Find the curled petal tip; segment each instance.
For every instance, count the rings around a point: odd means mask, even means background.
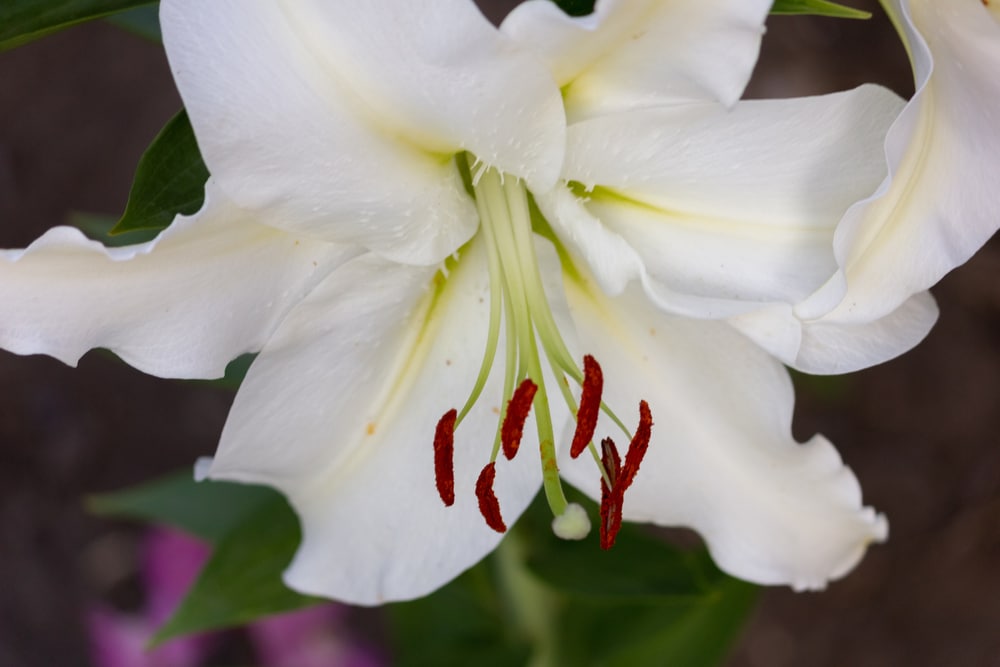
[[[214,461],[213,457],[199,457],[195,462],[193,468],[193,477],[196,482],[201,482],[207,480],[210,476],[212,465]]]
[[[872,538],[871,543],[882,543],[887,541],[889,536],[889,528],[887,519],[884,514],[874,512],[871,508],[866,508],[867,512],[872,518]]]

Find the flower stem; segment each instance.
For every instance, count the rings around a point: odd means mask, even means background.
[[[519,633],[530,640],[536,648],[527,667],[558,667],[558,648],[555,639],[554,617],[557,599],[525,569],[524,543],[516,530],[505,537],[495,552],[495,559],[499,593],[505,607],[509,610]]]

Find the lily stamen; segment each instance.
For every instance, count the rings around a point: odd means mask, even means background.
[[[454,479],[454,434],[457,411],[453,409],[444,414],[437,424],[434,439],[434,458],[436,487],[441,498],[445,505],[450,507],[455,502]]]
[[[518,451],[523,434],[523,429],[532,405],[538,386],[529,379],[525,379],[518,387],[508,403],[501,428],[501,437],[503,453],[508,460],[512,460]]]
[[[602,549],[607,550],[613,546],[622,521],[622,503],[623,495],[620,491],[618,482],[621,470],[621,460],[616,446],[609,436],[602,440],[602,453],[601,460],[606,474],[601,478],[600,529],[600,545]]]
[[[480,511],[488,526],[497,532],[504,533],[507,529],[501,514],[498,500],[493,489],[496,473],[496,462],[490,462],[482,470],[477,480],[475,489]]]
[[[640,400],[640,415],[639,424],[627,450],[626,457],[617,485],[621,485],[623,493],[632,483],[648,448],[653,423],[650,410],[646,401]]]
[[[601,460],[604,471],[601,481],[600,530],[600,542],[602,549],[607,550],[613,546],[622,523],[622,509],[625,492],[633,482],[648,448],[653,422],[648,404],[644,400],[640,402],[640,415],[639,424],[627,450],[624,465],[612,438],[605,438],[602,442],[602,453]]]
[[[593,438],[601,408],[601,397],[603,390],[603,374],[600,366],[592,356],[586,355],[584,359],[584,376],[579,406],[577,413],[577,422],[570,450],[571,457],[575,459],[584,451]]]

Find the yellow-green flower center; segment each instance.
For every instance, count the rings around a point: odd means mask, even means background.
[[[523,181],[483,165],[473,164],[469,173],[471,190],[479,213],[482,239],[486,248],[490,282],[490,320],[483,362],[469,397],[460,411],[451,410],[440,420],[435,438],[435,461],[439,493],[447,506],[454,502],[454,480],[450,471],[454,433],[483,392],[498,351],[502,326],[505,334],[504,402],[488,464],[483,470],[475,487],[481,511],[488,525],[501,533],[506,530],[493,489],[498,455],[502,450],[508,459],[516,454],[525,420],[532,409],[539,443],[544,493],[554,517],[553,531],[565,539],[582,539],[590,530],[590,521],[581,507],[568,503],[560,481],[553,425],[542,360],[544,355],[564,401],[579,421],[571,453],[575,458],[585,448],[589,449],[606,487],[612,487],[618,471],[609,471],[591,441],[599,412],[603,411],[631,438],[621,421],[600,401],[603,378],[596,361],[587,356],[583,371],[575,361],[561,335],[543,286],[536,250],[532,203]],[[579,409],[567,378],[575,381],[582,391]]]

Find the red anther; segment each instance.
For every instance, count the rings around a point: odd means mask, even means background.
[[[621,471],[621,461],[619,453],[615,444],[610,437],[605,437],[602,442],[602,454],[601,461],[612,487],[616,485],[619,476]],[[602,483],[606,483],[603,476],[602,477]]]
[[[482,469],[476,484],[476,494],[478,499],[480,511],[488,526],[497,532],[502,533],[506,532],[507,528],[502,518],[498,500],[494,492],[493,487],[496,473],[495,462],[491,462]]]
[[[434,438],[434,456],[435,478],[437,489],[442,500],[446,506],[452,506],[455,500],[454,481],[454,432],[457,413],[456,409],[451,409],[441,417],[437,425]]]
[[[638,426],[628,448],[624,464],[622,468],[621,475],[616,485],[621,487],[622,494],[632,484],[648,448],[653,423],[650,410],[646,401],[642,400],[640,404],[640,417]]]
[[[600,545],[602,549],[607,550],[613,546],[622,523],[622,512],[623,490],[619,480],[620,470],[620,457],[613,441],[609,438],[605,438],[602,442],[602,463],[611,482],[610,487],[603,476],[601,477],[600,534]]]
[[[577,414],[577,423],[570,450],[571,457],[576,458],[580,455],[591,441],[595,432],[600,411],[601,399],[603,388],[603,373],[601,367],[591,355],[585,355],[584,360],[584,377],[579,407]]]
[[[518,450],[523,433],[523,428],[531,408],[533,400],[537,390],[537,385],[530,379],[526,378],[518,387],[509,401],[501,429],[501,439],[504,456],[509,460],[513,459]]]

